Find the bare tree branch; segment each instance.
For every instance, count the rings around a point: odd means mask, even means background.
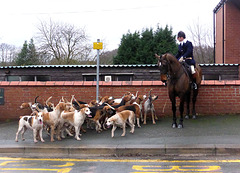
[[[89,56],[92,50],[92,46],[88,43],[88,38],[84,30],[85,29],[77,28],[74,25],[52,22],[51,19],[49,23],[45,22],[41,22],[38,28],[39,30],[37,40],[40,46],[39,45],[40,50],[46,54],[52,55],[52,58],[56,59],[59,64],[70,64],[74,61],[76,61],[80,62],[80,61],[89,59]]]
[[[188,26],[188,29],[190,33],[190,37],[192,42],[193,42],[194,48],[194,52],[193,52],[195,60],[199,63],[213,63],[213,48],[212,33],[211,29],[207,28],[204,28],[204,27],[200,25],[199,20],[198,20],[190,26]]]

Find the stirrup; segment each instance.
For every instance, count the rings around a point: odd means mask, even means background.
[[[192,84],[192,87],[195,91],[197,89],[197,85],[194,81]]]

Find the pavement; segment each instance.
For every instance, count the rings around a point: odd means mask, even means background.
[[[33,133],[29,128],[25,134],[26,141],[22,141],[19,134],[19,142],[15,142],[15,136],[18,126],[18,121],[6,122],[0,122],[0,155],[5,156],[10,154],[25,156],[31,155],[32,156],[63,156],[131,156],[166,156],[171,155],[182,156],[211,156],[234,155],[240,155],[240,115],[226,115],[210,116],[206,115],[204,116],[199,116],[195,119],[184,120],[184,129],[171,129],[172,117],[163,117],[158,120],[154,126],[150,120],[148,120],[146,125],[144,125],[140,128],[135,128],[134,134],[129,133],[130,128],[127,128],[126,136],[121,138],[122,130],[120,127],[115,132],[115,137],[111,139],[111,129],[98,134],[95,130],[89,129],[81,137],[81,141],[78,141],[69,136],[61,141],[50,142],[50,138],[46,133],[46,131],[43,132],[44,143],[39,142],[35,144],[33,141]]]

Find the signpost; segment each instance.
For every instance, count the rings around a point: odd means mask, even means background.
[[[104,48],[103,47],[103,43],[99,41],[101,40],[99,39],[98,38],[96,43],[95,41],[93,44],[93,49],[97,49],[97,72],[96,76],[97,80],[96,93],[96,100],[98,103],[99,99],[98,101],[99,91],[99,53],[100,49]]]

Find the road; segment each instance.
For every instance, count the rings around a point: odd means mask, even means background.
[[[6,157],[0,157],[0,172],[10,173],[11,172],[30,172],[39,173],[46,172],[69,173],[125,173],[170,173],[168,172],[175,173],[240,173],[240,160],[238,156],[218,157],[193,157],[189,156],[183,157],[171,157],[137,158],[139,157],[131,158],[127,157],[121,158],[98,158],[100,157],[92,158],[43,158],[23,157],[19,157],[10,156]]]

